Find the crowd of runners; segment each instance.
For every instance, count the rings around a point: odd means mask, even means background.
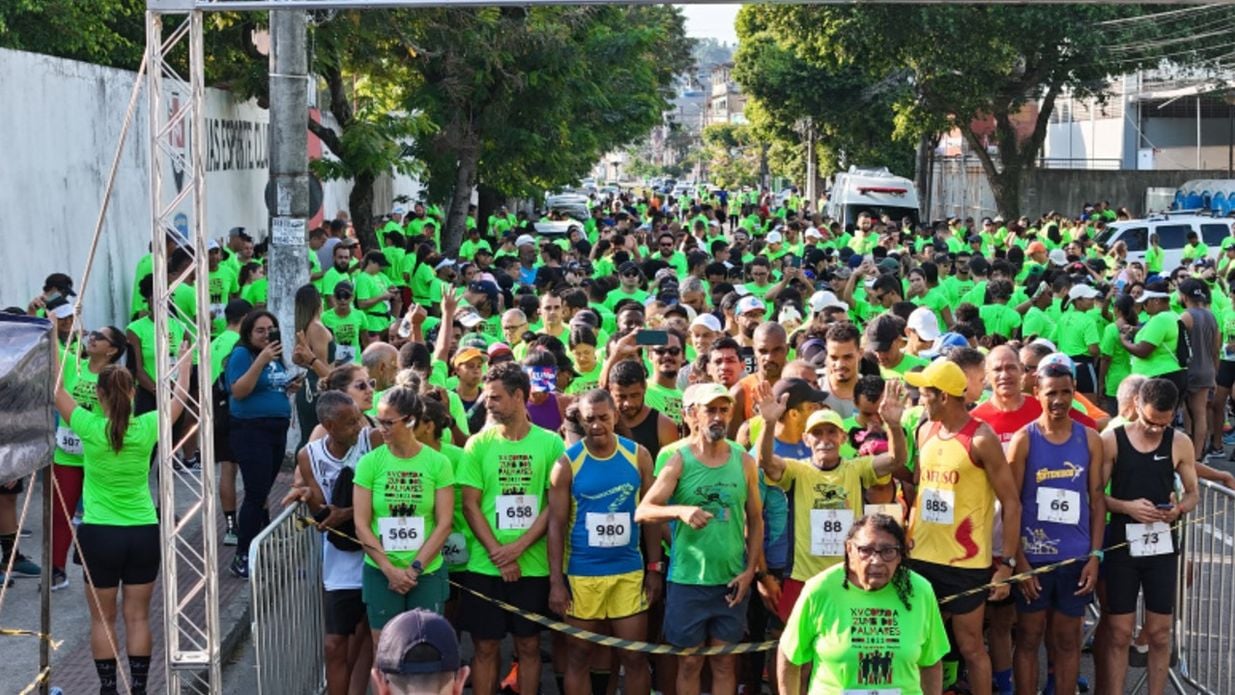
[[[1188,248],[1183,266],[1170,269],[1152,252],[1142,260],[1095,242],[1106,224],[1125,214],[1102,202],[1068,214],[919,223],[862,213],[850,227],[824,217],[798,196],[702,191],[679,200],[629,192],[604,200],[560,237],[503,208],[481,221],[469,215],[465,240],[453,256],[441,252],[443,212],[432,205],[394,210],[366,249],[343,213],[308,235],[310,282],[296,291],[294,326],[267,312],[266,248],[239,227],[209,245],[209,307],[197,305],[191,286],[175,294],[170,345],[177,352],[202,311],[212,318],[210,365],[183,360],[176,387],[196,393],[197,372],[208,370],[215,407],[214,447],[232,576],[247,580],[249,546],[279,505],[304,502],[323,533],[324,668],[330,695],[364,693],[387,622],[414,608],[440,613],[472,641],[472,692],[535,694],[550,668],[562,693],[784,693],[1075,693],[1080,686],[1122,695],[1129,663],[1147,666],[1150,693],[1164,692],[1180,554],[1178,525],[1198,503],[1198,476],[1235,488],[1231,474],[1205,464],[1223,459],[1235,362],[1235,319],[1228,265],[1235,256],[1235,225],[1220,249]],[[161,553],[149,472],[157,433],[152,258],[138,262],[129,317],[115,325],[72,328],[81,307],[70,276],[54,272],[22,312],[46,316],[55,323],[65,373],[57,407],[51,589],[69,587],[71,562],[83,565],[101,693],[117,693],[125,654],[133,693],[144,692],[152,645],[146,617]],[[686,649],[779,639],[779,649],[741,654],[652,656],[552,633],[551,658],[543,656],[542,626],[488,599],[603,634]],[[0,546],[14,577],[38,576],[40,568],[19,553],[12,512],[20,485],[0,493]],[[296,450],[293,486],[282,499],[271,495],[290,442]],[[173,277],[188,273],[192,257],[176,248],[167,265]],[[187,469],[203,465],[190,437],[179,458]],[[1082,635],[1090,606],[1100,607],[1091,645]],[[1097,683],[1080,678],[1084,651],[1091,651]],[[502,642],[510,636],[514,663],[502,664]]]

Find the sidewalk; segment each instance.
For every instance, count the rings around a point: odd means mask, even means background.
[[[98,684],[89,642],[89,610],[80,567],[69,563],[69,588],[51,594],[52,637],[62,643],[51,655],[51,685],[62,688],[67,695],[97,692]],[[226,664],[249,633],[249,583],[233,577],[226,569],[234,554],[234,548],[220,546],[218,557],[221,654]],[[38,640],[31,637],[0,637],[0,650],[5,655],[0,661],[0,682],[4,693],[18,693],[35,678],[38,670]],[[19,579],[10,588],[0,615],[0,627],[38,630],[40,605],[37,579]],[[165,692],[163,574],[159,574],[151,604],[150,619],[154,644],[148,692]],[[42,485],[35,485],[26,525],[35,535],[20,542],[22,551],[34,561],[41,562],[43,532],[42,525]],[[270,499],[276,504],[290,485],[292,473],[286,469],[276,480]],[[122,652],[125,637],[122,619],[117,621],[118,638]],[[222,515],[216,520],[218,539],[223,537]],[[127,674],[127,662],[121,658],[120,665]],[[194,541],[201,542],[199,528]]]

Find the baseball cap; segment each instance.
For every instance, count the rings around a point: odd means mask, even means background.
[[[642,272],[638,264],[632,261],[625,261],[619,266],[618,271],[619,275],[624,275],[634,273],[642,275]]]
[[[1062,249],[1054,249],[1049,252],[1048,259],[1052,265],[1061,266],[1067,265],[1068,261],[1066,252]]]
[[[786,323],[792,321],[801,321],[803,317],[800,311],[795,306],[787,305],[783,307],[778,315],[778,321],[781,323]]]
[[[61,292],[61,294],[68,296],[76,296],[77,293],[73,290],[73,281],[67,274],[61,273],[52,273],[45,278],[44,287],[48,287],[53,288]]]
[[[455,319],[465,328],[470,329],[484,322],[483,318],[473,310],[468,309],[459,312]]]
[[[455,367],[477,358],[487,358],[487,354],[477,347],[463,347],[457,351],[451,362]]]
[[[48,312],[54,317],[58,319],[66,319],[73,315],[77,305],[75,301],[70,301],[56,307]]]
[[[901,268],[900,262],[896,259],[891,257],[885,257],[876,264],[876,267],[882,272],[898,272]]]
[[[490,360],[502,355],[511,356],[513,354],[509,346],[504,343],[492,343],[487,349],[487,354]]]
[[[815,227],[808,227],[805,231],[804,236],[808,239],[813,238],[822,239],[823,237],[821,231]]]
[[[228,233],[229,237],[236,237],[245,235],[245,228],[242,226],[238,226],[230,228]]]
[[[743,284],[735,284],[734,287],[734,291],[741,297],[745,297],[751,293],[749,289]]]
[[[710,313],[704,313],[696,316],[689,326],[692,328],[698,326],[702,326],[713,332],[720,332],[722,329],[721,323],[716,316]]]
[[[907,328],[915,331],[922,340],[933,341],[939,337],[941,333],[936,315],[933,310],[928,307],[919,307],[912,312],[907,320]]]
[[[802,343],[798,350],[798,356],[812,366],[816,368],[823,368],[826,358],[826,345],[825,341],[817,338],[810,338]]]
[[[806,423],[805,432],[812,432],[818,427],[825,425],[831,425],[842,431],[845,431],[843,419],[836,411],[829,408],[824,408],[811,414]]]
[[[458,671],[461,661],[458,641],[453,628],[447,620],[439,614],[419,609],[414,609],[398,615],[388,622],[383,629],[374,656],[374,664],[378,670],[388,674],[427,674]]]
[[[782,234],[778,231],[773,231],[768,234],[766,238],[766,242],[770,244],[775,243],[780,243],[784,240]]]
[[[732,404],[734,400],[727,389],[722,384],[714,383],[702,383],[689,386],[683,394],[683,406],[688,407],[698,405],[705,406],[721,398],[728,399]]]
[[[763,311],[767,308],[762,300],[752,295],[747,295],[737,302],[735,309],[735,315],[742,315],[755,310]]]
[[[217,240],[213,239],[210,239],[207,244],[207,252],[217,250],[221,248]]]
[[[366,253],[363,260],[363,264],[375,263],[383,267],[388,267],[390,263],[383,253],[377,250]]]
[[[681,316],[689,322],[692,321],[696,318],[696,313],[692,306],[678,303],[670,306],[664,310],[664,315],[667,316],[676,314]]]
[[[482,333],[467,333],[460,338],[459,343],[460,348],[471,347],[477,348],[483,350],[487,348],[490,339]]]
[[[871,348],[877,352],[884,352],[890,350],[896,340],[903,337],[905,322],[895,315],[885,313],[876,317],[866,328],[866,338]]]
[[[1089,285],[1083,283],[1079,283],[1072,286],[1068,294],[1069,300],[1086,299],[1093,299],[1101,296],[1101,292]]]
[[[397,215],[401,215],[405,214],[406,210],[403,206],[395,206],[392,211],[392,214]]]
[[[920,372],[909,372],[904,375],[906,382],[918,388],[931,387],[953,396],[959,396],[963,394],[967,386],[967,380],[961,367],[948,359],[937,359]]]
[[[534,246],[536,245],[535,238],[528,234],[524,234],[517,237],[515,244],[518,248],[518,246],[530,245]]]
[[[1142,293],[1139,301],[1143,302],[1152,299],[1169,299],[1169,294],[1162,292],[1145,290]]]
[[[1038,241],[1034,241],[1029,244],[1026,249],[1026,253],[1033,254],[1031,253],[1043,252],[1047,251],[1046,246],[1042,242]]]
[[[1039,363],[1036,372],[1038,376],[1050,376],[1052,370],[1057,370],[1066,369],[1074,378],[1076,370],[1075,363],[1069,356],[1062,353],[1057,352],[1045,356]]]
[[[820,312],[829,307],[836,307],[848,312],[848,304],[842,301],[832,292],[825,290],[820,290],[811,296],[809,303],[812,312],[816,313]]]
[[[492,304],[496,305],[499,292],[499,288],[494,282],[486,280],[475,280],[468,284],[469,291],[479,293],[486,294]]]
[[[814,388],[806,380],[798,378],[781,378],[773,388],[773,396],[778,402],[787,395],[786,407],[791,409],[807,402],[816,402],[821,403],[828,398],[828,393]]]
[[[434,268],[435,271],[455,266],[456,265],[455,261],[449,258],[442,258]]]

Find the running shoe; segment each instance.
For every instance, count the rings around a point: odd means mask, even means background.
[[[233,526],[229,525],[226,529],[222,541],[224,546],[236,546],[238,543],[238,536]]]
[[[50,591],[55,592],[68,587],[69,583],[66,572],[58,568],[53,567],[51,577]]]
[[[30,560],[18,551],[10,573],[15,578],[25,578],[40,577],[42,573],[40,566]],[[7,558],[1,566],[7,567]]]
[[[241,554],[237,553],[228,568],[229,572],[235,577],[246,580],[249,579],[249,568],[247,558]]]

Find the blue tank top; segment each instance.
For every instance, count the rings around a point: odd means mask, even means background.
[[[1091,549],[1089,500],[1088,496],[1089,452],[1085,426],[1073,421],[1070,438],[1064,444],[1055,444],[1047,440],[1036,421],[1027,426],[1030,443],[1021,495],[1021,528],[1022,544],[1027,561],[1037,564],[1050,563],[1087,555]]]
[[[641,476],[638,466],[637,443],[618,435],[616,450],[607,458],[598,458],[590,453],[582,440],[567,449],[565,454],[572,468],[571,496],[572,500],[566,574],[573,576],[606,576],[641,570],[643,565],[640,549],[640,532],[634,518],[641,488]]]

